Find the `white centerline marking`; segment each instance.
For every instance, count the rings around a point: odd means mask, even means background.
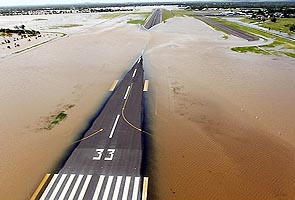
[[[130,90],[130,86],[128,86],[128,87],[125,94],[124,99],[125,100],[126,100]]]
[[[83,200],[85,194],[89,184],[92,177],[92,175],[87,175],[87,177],[82,188],[78,198],[78,200]]]
[[[114,192],[112,200],[117,200],[119,195],[120,188],[122,180],[122,176],[118,176],[117,179]]]
[[[148,185],[148,177],[144,177],[143,186],[142,196],[142,200],[146,200],[147,199]]]
[[[94,195],[92,199],[93,200],[98,200],[99,195],[101,190],[102,185],[104,181],[105,175],[101,175],[98,182]]]
[[[120,114],[119,116],[118,114],[116,118],[113,126],[111,132],[109,136],[110,140],[112,138],[116,127],[119,119],[120,118]]]
[[[137,200],[138,198],[139,185],[140,181],[140,177],[135,177],[134,188],[133,189],[132,200]]]
[[[111,187],[111,186],[114,176],[109,176],[106,187],[102,200],[107,200],[108,198]]]
[[[59,200],[64,200],[66,194],[75,176],[75,174],[71,174],[69,179],[66,184],[59,198]]]
[[[130,176],[127,176],[126,179],[123,192],[122,200],[127,200],[128,196],[129,189],[131,178]]]
[[[57,184],[49,199],[50,200],[54,200],[59,190],[67,175],[68,174],[63,174]]]
[[[79,186],[82,179],[84,175],[79,175],[77,180],[69,197],[68,200],[73,200]]]
[[[138,69],[135,69],[133,74],[132,77],[133,79],[135,77],[137,70]]]
[[[58,174],[54,174],[54,175],[47,187],[41,197],[40,200],[44,200],[46,197],[49,191],[53,185],[58,176]]]

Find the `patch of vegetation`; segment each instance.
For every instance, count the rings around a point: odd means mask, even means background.
[[[50,130],[60,123],[62,121],[66,119],[68,114],[67,115],[66,111],[74,107],[76,105],[72,104],[68,104],[64,106],[63,107],[64,110],[61,111],[57,114],[53,115],[52,114],[49,118],[47,127],[46,127],[43,129]]]
[[[23,35],[27,35],[34,36],[41,34],[39,31],[32,30],[20,29],[15,29],[1,28],[0,31],[1,36],[9,36],[13,34]]]
[[[194,11],[190,10],[183,9],[177,9],[179,10],[174,10],[170,11],[172,12],[174,16],[179,17],[189,16],[193,16],[195,14]]]
[[[228,40],[228,35],[223,35],[222,38],[226,40],[227,38]]]
[[[174,14],[169,10],[163,9],[162,12],[162,19],[165,23],[169,18],[173,18],[174,16]]]
[[[131,20],[133,19],[130,20],[126,23],[131,24],[139,24],[144,25],[145,21],[146,20]]]
[[[103,14],[99,16],[99,18],[104,19],[111,19],[123,16],[129,14],[127,13],[105,13],[107,14]]]
[[[290,57],[295,58],[295,53],[288,52],[284,52],[285,55]]]
[[[54,26],[50,27],[50,29],[54,29],[65,28],[72,28],[82,26],[84,25],[78,24],[64,24],[66,25]]]
[[[275,23],[270,20],[268,20],[260,24],[260,26],[267,28],[269,28],[273,30],[279,31],[291,34],[290,27],[293,25],[295,25],[295,18],[278,18]]]
[[[241,53],[251,52],[253,53],[260,54],[269,55],[271,54],[267,51],[262,49],[257,46],[248,46],[246,47],[235,47],[231,48],[231,50]]]
[[[251,18],[244,18],[239,21],[243,22],[248,23],[253,23],[260,22],[260,20]]]

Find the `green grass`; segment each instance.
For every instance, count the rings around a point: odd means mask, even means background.
[[[194,14],[194,11],[187,10],[181,9],[177,10],[173,10],[170,12],[172,12],[174,16],[178,17],[191,16]]]
[[[253,53],[260,54],[268,55],[272,54],[267,51],[263,50],[260,48],[256,46],[248,46],[246,47],[235,47],[231,48],[231,50],[241,53],[251,52]]]
[[[253,23],[260,22],[260,20],[249,18],[244,18],[239,21],[243,22],[248,23]]]
[[[169,10],[163,9],[162,12],[162,19],[165,23],[169,18],[173,18],[174,16],[174,14]]]
[[[131,20],[133,19],[130,20],[126,23],[131,24],[139,24],[144,25],[145,21],[146,20]]]
[[[212,19],[219,22],[233,27],[240,30],[257,35],[258,35],[262,36],[266,38],[272,39],[274,40],[271,44],[267,45],[254,46],[250,47],[235,47],[231,50],[242,53],[249,52],[267,55],[272,55],[270,54],[279,55],[285,55],[294,58],[294,54],[286,51],[292,50],[295,51],[295,42],[272,34],[267,32],[266,32],[256,29],[248,27],[232,22],[230,22],[224,19],[218,18],[210,18]],[[278,46],[282,46],[285,50],[277,50],[274,48]]]
[[[295,24],[295,18],[278,18],[276,22],[275,23],[270,21],[271,20],[268,20],[260,24],[260,26],[267,28],[269,28],[273,30],[280,31],[291,34],[291,33],[295,33],[294,32],[290,32],[289,27],[293,24]]]
[[[50,27],[50,29],[54,29],[67,28],[72,28],[82,26],[84,25],[78,24],[64,24],[66,25],[54,26]]]
[[[123,16],[128,14],[130,13],[105,13],[107,14],[103,14],[99,16],[99,18],[104,19],[111,19]]]

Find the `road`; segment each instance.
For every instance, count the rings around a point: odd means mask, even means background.
[[[152,14],[149,19],[145,24],[144,26],[146,29],[150,29],[151,28],[157,24],[161,23],[162,21],[162,10],[160,9],[156,9]]]
[[[227,33],[235,36],[238,37],[245,39],[249,41],[254,41],[259,40],[259,37],[256,36],[243,31],[237,29],[227,25],[220,23],[209,18],[204,16],[199,16],[196,18],[210,25],[212,25],[218,28]]]
[[[107,103],[88,131],[87,131],[62,168],[57,174],[51,175],[47,175],[47,179],[42,181],[40,186],[37,190],[37,194],[33,195],[34,199],[48,200],[59,199],[101,199],[105,200],[110,199],[130,199],[135,200],[142,199],[142,193],[147,196],[147,178],[141,177],[141,165],[143,148],[142,143],[142,135],[141,130],[143,118],[142,109],[142,102],[144,86],[142,56],[136,62],[132,68],[115,88]]]

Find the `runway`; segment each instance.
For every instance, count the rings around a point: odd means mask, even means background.
[[[144,27],[147,29],[149,29],[153,27],[153,26],[162,22],[162,10],[160,9],[156,9],[152,14],[148,21],[145,23]]]
[[[91,128],[87,131],[58,174],[51,175],[47,175],[47,179],[35,199],[45,200],[58,199],[130,199],[135,200],[142,199],[142,191],[147,191],[144,187],[144,179],[147,185],[148,178],[141,177],[141,165],[143,148],[142,143],[142,135],[141,130],[143,118],[142,109],[142,99],[144,87],[144,83],[142,57],[140,57],[131,69],[114,89],[113,93],[100,114],[95,120]]]
[[[256,36],[251,34],[237,29],[232,27],[218,22],[213,20],[208,17],[203,16],[199,16],[196,18],[210,25],[216,26],[217,27],[223,31],[227,33],[235,36],[238,37],[245,39],[249,41],[254,41],[259,40],[259,37]]]

